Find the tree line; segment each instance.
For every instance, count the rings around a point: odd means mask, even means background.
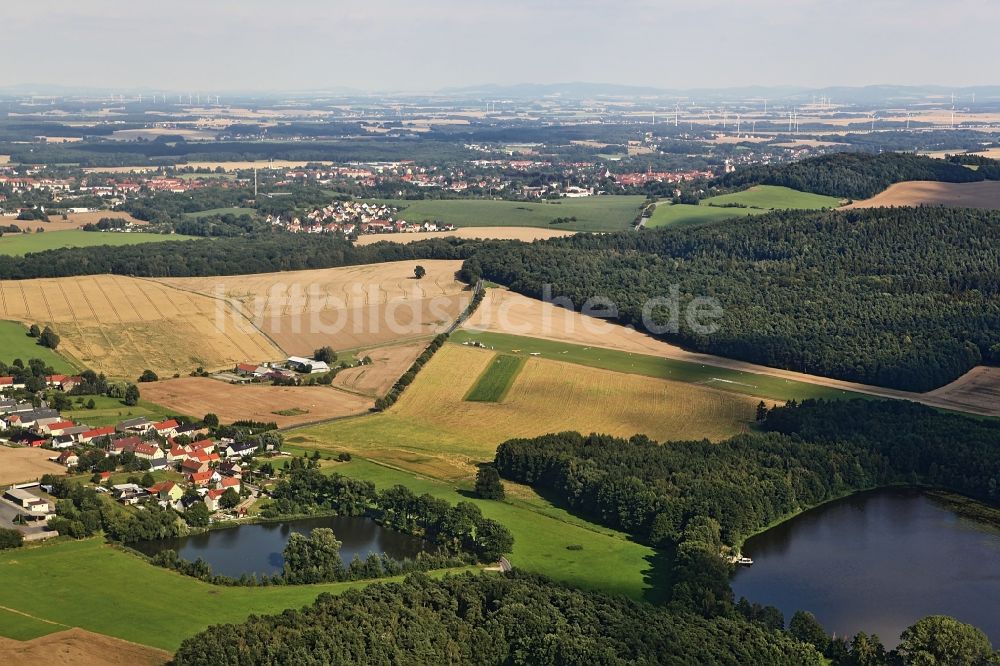
[[[313,605],[274,616],[251,616],[245,623],[214,626],[184,641],[174,657],[176,666],[208,664],[475,664],[479,665],[524,664],[712,664],[733,663],[802,666],[823,664],[818,652],[788,636],[739,619],[708,619],[672,613],[664,608],[560,586],[536,576],[516,573],[508,575],[460,575],[436,581],[418,573],[399,583],[381,583],[335,596],[323,593]]]
[[[979,363],[1000,362],[1000,215],[989,210],[909,208],[838,211],[786,211],[695,228],[577,236],[528,244],[488,242],[463,264],[463,280],[489,279],[535,299],[548,295],[564,299],[578,311],[595,295],[611,300],[618,323],[649,329],[662,326],[662,337],[694,350],[808,373],[921,392],[948,383]],[[675,292],[682,309],[696,296],[714,297],[723,309],[714,334],[700,333],[670,304],[643,309]]]
[[[270,518],[293,515],[305,515],[334,510],[338,515],[370,517],[389,528],[424,538],[434,543],[442,553],[452,555],[470,553],[482,562],[496,562],[503,553],[509,553],[513,545],[513,537],[506,527],[494,520],[483,517],[479,507],[470,502],[460,502],[452,507],[446,500],[426,494],[418,496],[404,486],[394,486],[377,492],[373,483],[335,474],[326,475],[316,469],[295,469],[272,490],[273,502],[261,514]]]
[[[720,176],[713,184],[725,188],[742,188],[761,184],[781,186],[814,193],[853,199],[868,199],[898,182],[920,180],[961,183],[1000,179],[1000,175],[990,170],[971,170],[959,164],[910,153],[888,152],[876,154],[864,152],[839,152],[779,165],[754,165]]]
[[[303,270],[416,259],[464,259],[470,255],[477,243],[450,239],[433,239],[405,245],[394,243],[378,243],[366,246],[355,246],[347,239],[333,235],[269,234],[251,236],[213,238],[169,243],[148,243],[119,247],[105,246],[53,249],[17,257],[0,255],[0,279],[24,279],[103,274],[111,274],[146,277],[187,277],[243,274]]]

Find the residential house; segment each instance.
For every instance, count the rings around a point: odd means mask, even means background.
[[[16,390],[20,390],[25,388],[24,382],[11,376],[0,377],[0,392]]]
[[[146,489],[152,495],[156,496],[159,500],[167,502],[171,504],[178,502],[184,494],[183,489],[179,485],[172,481],[163,481]]]
[[[109,437],[114,434],[116,431],[114,426],[100,427],[102,428],[89,429],[80,434],[78,438],[79,443],[88,444],[102,437]]]
[[[69,392],[79,384],[82,382],[81,378],[59,374],[57,375],[51,375],[46,377],[46,383],[49,388],[57,388],[65,392]]]
[[[56,421],[56,422],[38,426],[37,429],[39,435],[57,436],[63,434],[67,429],[75,427],[77,425],[72,421]]]
[[[177,444],[171,439],[167,441],[170,446],[170,448],[166,455],[168,463],[174,464],[175,463],[181,463],[188,458],[188,452],[181,446]]]
[[[194,473],[189,475],[189,479],[192,484],[198,487],[207,487],[218,481],[222,477],[216,471],[210,470]]]
[[[218,468],[218,470],[221,474],[235,478],[240,479],[242,478],[243,467],[234,459],[223,462]]]
[[[229,488],[233,488],[239,494],[241,487],[241,480],[231,477],[222,477],[215,485],[216,488],[224,491]]]
[[[40,408],[29,411],[19,412],[11,415],[6,419],[9,426],[14,427],[29,428],[38,425],[43,425],[60,421],[59,415],[57,410],[46,408]]]
[[[208,462],[197,458],[190,458],[190,457],[183,460],[181,464],[181,472],[187,475],[206,472],[208,469]]]
[[[257,451],[256,445],[247,442],[241,443],[232,442],[228,445],[224,451],[224,453],[227,459],[249,457],[253,456]]]
[[[173,437],[179,424],[175,419],[170,419],[158,423],[154,423],[152,427],[155,432],[162,437]]]
[[[205,495],[203,500],[210,512],[214,512],[220,509],[219,502],[225,491],[218,489],[209,490]]]
[[[153,423],[144,417],[138,417],[120,422],[116,427],[117,432],[136,432],[143,433],[153,428]]]
[[[175,437],[183,435],[193,438],[200,434],[208,434],[209,429],[203,425],[193,424],[183,424],[178,426],[175,430],[174,435]]]
[[[72,467],[77,465],[79,461],[79,458],[77,454],[71,450],[68,449],[61,452],[59,456],[55,459],[57,463],[68,467]]]

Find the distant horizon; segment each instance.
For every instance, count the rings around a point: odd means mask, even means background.
[[[520,81],[604,81],[667,89],[733,88],[750,79],[762,86],[788,85],[810,88],[809,81],[823,81],[826,87],[874,85],[887,80],[903,85],[924,85],[921,81],[948,81],[950,86],[967,87],[994,75],[993,28],[1000,23],[1000,3],[983,0],[844,0],[834,3],[817,0],[745,0],[739,3],[706,0],[696,5],[675,0],[621,0],[613,5],[595,0],[510,0],[500,3],[471,0],[432,0],[418,5],[400,0],[379,0],[345,5],[318,0],[215,2],[176,0],[168,8],[123,0],[36,0],[5,6],[5,44],[18,63],[0,75],[0,89],[13,85],[12,76],[31,85],[96,87],[113,90],[145,89],[218,91],[350,89],[384,91],[429,91],[494,82],[505,87]]]
[[[0,94],[79,95],[142,94],[176,96],[199,95],[206,96],[275,96],[279,95],[300,96],[310,95],[415,96],[424,95],[457,96],[487,92],[507,92],[519,89],[537,89],[544,94],[559,94],[559,89],[593,89],[595,94],[609,97],[634,95],[663,96],[698,93],[770,92],[779,95],[797,95],[839,90],[851,92],[872,91],[886,91],[909,92],[941,96],[980,93],[1000,99],[1000,83],[991,83],[964,85],[951,85],[940,83],[910,84],[880,83],[860,85],[837,85],[753,84],[722,86],[676,87],[594,81],[522,81],[517,83],[507,84],[488,82],[428,89],[418,88],[372,88],[364,89],[345,86],[319,86],[312,88],[287,88],[219,89],[171,88],[152,86],[137,86],[117,88],[110,86],[29,82],[0,85]]]

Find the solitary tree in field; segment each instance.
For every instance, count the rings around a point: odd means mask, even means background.
[[[484,499],[502,500],[505,496],[505,491],[500,476],[495,467],[491,465],[485,465],[478,468],[475,486],[475,491],[478,496]]]
[[[39,337],[39,344],[45,347],[55,350],[58,346],[61,338],[47,325],[42,331]]]
[[[149,369],[145,369],[139,378],[139,382],[154,382],[158,380],[158,376],[155,372]]]
[[[36,324],[32,324],[29,329],[28,333],[29,337],[36,338],[40,336],[41,332],[39,326]]]
[[[424,267],[420,265],[417,265],[414,270],[414,274],[416,279],[422,279],[426,275],[426,271]]]
[[[140,393],[138,387],[133,384],[129,384],[125,390],[123,398],[123,403],[127,406],[134,406],[138,404],[140,397]]]
[[[219,419],[217,415],[213,413],[208,413],[203,417],[202,421],[206,426],[211,427],[219,427]]]

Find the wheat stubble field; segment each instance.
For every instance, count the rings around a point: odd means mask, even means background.
[[[513,437],[528,437],[567,430],[629,436],[640,433],[662,440],[695,439],[721,439],[743,431],[752,420],[758,399],[699,386],[537,358],[528,359],[499,403],[466,401],[467,394],[497,355],[492,351],[448,343],[440,349],[388,412],[297,430],[289,440],[299,445],[339,451],[352,451],[386,463],[439,478],[460,479],[475,474],[474,462],[491,459],[498,444]]]
[[[149,280],[110,275],[87,276],[0,282],[0,319],[51,325],[61,337],[60,352],[69,356],[81,366],[118,378],[135,378],[145,369],[152,369],[160,375],[187,374],[199,366],[211,369],[220,369],[241,361],[279,358],[283,353],[247,322],[226,315],[225,304],[207,296],[183,291]]]
[[[993,209],[1000,209],[1000,182],[988,181],[965,183],[953,183],[926,181],[909,181],[892,185],[872,198],[849,205],[847,208],[867,208],[901,206],[936,206]]]
[[[447,260],[422,260],[382,263],[338,268],[252,275],[197,278],[166,278],[157,280],[164,285],[207,296],[224,298],[248,317],[287,354],[310,355],[315,349],[328,345],[337,350],[356,349],[432,336],[445,330],[470,301],[468,287],[454,278],[462,262]],[[421,280],[413,278],[416,265],[424,266],[426,274]]]

